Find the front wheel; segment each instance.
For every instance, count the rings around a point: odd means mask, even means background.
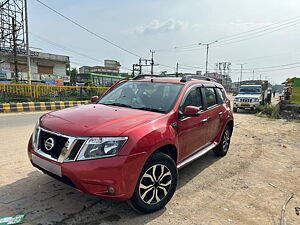
[[[138,181],[133,195],[129,202],[132,207],[136,210],[143,213],[150,213],[161,209],[169,202],[173,195],[176,189],[177,183],[177,168],[175,162],[167,155],[159,152],[152,155],[145,164]]]
[[[215,155],[220,156],[225,156],[227,154],[230,144],[231,137],[232,131],[232,130],[227,124],[224,131],[220,142],[213,150],[215,154]]]

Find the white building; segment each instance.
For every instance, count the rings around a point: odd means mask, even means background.
[[[40,52],[31,52],[31,80],[34,84],[34,82],[42,83],[47,80],[64,79],[64,82],[69,82],[69,76],[66,75],[66,70],[69,63],[69,56],[58,55]],[[11,51],[0,49],[0,80],[10,81],[15,79],[15,68],[14,57]],[[24,51],[19,51],[17,57],[17,61],[18,79],[21,81],[27,81],[27,57],[24,53]]]
[[[118,76],[120,72],[120,68],[121,66],[120,62],[119,62],[115,60],[104,60],[104,66],[83,66],[79,68],[79,73],[94,73],[106,75],[111,75]]]

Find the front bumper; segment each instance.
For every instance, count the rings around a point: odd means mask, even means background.
[[[130,199],[133,194],[138,178],[147,156],[146,153],[141,153],[133,155],[123,156],[118,156],[106,158],[82,161],[64,162],[62,163],[53,161],[38,154],[33,150],[33,147],[30,140],[28,147],[28,155],[31,162],[35,167],[55,178],[75,188],[80,191],[98,196],[107,199],[122,201]],[[36,165],[32,160],[32,154],[43,160],[55,165],[61,169],[61,175],[59,176],[52,173],[43,168],[41,165]],[[108,187],[113,187],[114,193],[108,192]]]
[[[233,102],[233,107],[236,108],[254,108],[254,109],[258,107],[260,104],[259,102]]]

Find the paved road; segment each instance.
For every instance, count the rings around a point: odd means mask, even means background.
[[[295,214],[294,207],[300,205],[299,193],[300,154],[297,137],[300,132],[300,124],[289,123],[282,121],[269,121],[255,116],[248,111],[242,111],[235,115],[235,129],[229,154],[223,158],[219,158],[209,153],[180,171],[178,189],[170,203],[161,211],[147,215],[142,215],[135,212],[125,203],[119,203],[107,201],[77,191],[48,177],[32,167],[27,157],[26,146],[36,121],[43,113],[0,114],[0,216],[22,213],[26,213],[26,223],[35,225],[60,224],[93,224],[171,224],[175,225],[188,224],[206,224],[220,225],[233,224],[248,225],[277,224],[281,207],[289,192],[297,193],[287,208],[287,218],[289,224],[299,224],[299,219]],[[282,148],[280,144],[285,144],[288,148]],[[267,184],[272,183],[279,189]]]

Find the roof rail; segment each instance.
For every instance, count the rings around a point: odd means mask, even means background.
[[[217,80],[213,78],[203,76],[195,75],[185,75],[185,77],[184,75],[180,81],[181,82],[185,82],[193,80],[203,80],[217,82]]]
[[[135,76],[132,80],[137,80],[142,79],[148,77],[157,77],[161,78],[162,77],[166,77],[162,75],[139,75]]]

